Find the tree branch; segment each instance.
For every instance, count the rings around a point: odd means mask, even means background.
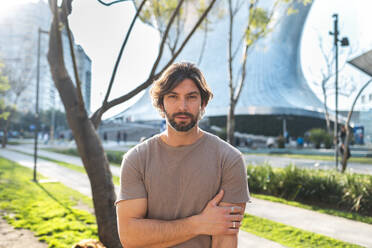
[[[203,41],[201,50],[199,58],[197,64],[199,66],[201,64],[204,54],[207,42],[208,26],[208,22],[206,19],[205,24],[205,29],[203,37]]]
[[[235,103],[235,105],[239,98],[245,81],[246,73],[246,63],[248,55],[248,51],[250,46],[246,44],[243,57],[242,72],[242,76],[238,86],[238,89],[233,99],[234,99]]]
[[[346,120],[347,125],[349,123],[352,116],[352,114],[354,110],[354,108],[358,99],[363,91],[372,81],[372,79],[371,79],[365,83],[358,93],[354,100],[351,108],[348,114],[347,121]]]
[[[117,3],[121,2],[132,1],[130,0],[118,0],[108,3],[106,3],[101,0],[97,0],[99,3],[105,6],[110,6]]]
[[[150,73],[149,78],[151,78],[154,74],[156,70],[162,56],[163,55],[164,45],[168,37],[169,32],[172,25],[184,1],[185,0],[180,0],[170,19],[163,36],[160,46],[157,58],[154,64]]]
[[[149,76],[147,80],[139,86],[127,94],[113,100],[109,102],[106,101],[90,118],[95,127],[97,129],[101,121],[102,116],[106,111],[112,107],[124,102],[128,100],[132,97],[136,95],[144,89],[151,85],[153,77],[161,58],[163,53],[164,47],[170,28],[176,17],[184,0],[181,0],[178,4],[171,17],[168,24],[163,36],[160,46],[157,58],[152,68]]]
[[[203,14],[185,39],[180,47],[174,55],[162,69],[161,71],[154,75],[155,70],[159,61],[155,62],[152,71],[149,76],[147,80],[137,87],[130,92],[107,103],[106,106],[103,106],[94,113],[91,118],[90,118],[96,128],[98,128],[101,120],[101,116],[108,110],[113,107],[126,101],[133,97],[143,90],[150,86],[154,80],[156,80],[161,74],[163,72],[170,66],[181,52],[193,34],[208,14],[211,9],[216,1],[217,0],[212,0],[210,4],[206,10]],[[165,41],[163,38],[162,42],[162,46],[164,46]],[[159,60],[160,51],[158,58]]]
[[[70,51],[72,61],[76,85],[77,92],[79,101],[79,105],[82,111],[83,109],[84,111],[85,107],[84,102],[82,94],[81,85],[80,79],[78,74],[76,58],[70,29],[69,25],[68,16],[69,15],[67,7],[67,1],[69,0],[64,0],[62,4],[62,9],[64,14],[64,18],[66,30],[68,36]]]
[[[138,8],[134,17],[127,32],[119,53],[113,70],[111,78],[109,84],[107,92],[102,105],[103,106],[107,103],[112,87],[120,61],[124,50],[128,41],[129,37],[131,33],[135,23],[143,7],[147,0],[143,0]]]
[[[229,23],[228,44],[228,71],[229,81],[228,83],[230,91],[230,101],[234,102],[234,93],[235,89],[233,83],[233,67],[232,63],[233,63],[232,47],[234,19],[233,8],[232,4],[232,0],[228,0]]]
[[[166,66],[165,65],[161,71],[162,72],[174,62],[174,61],[182,51],[185,46],[189,40],[195,32],[202,22],[206,17],[212,8],[216,1],[217,0],[212,0],[210,4],[206,10],[203,14],[199,19],[197,23],[195,24],[193,28],[183,42],[180,47],[171,59]]]

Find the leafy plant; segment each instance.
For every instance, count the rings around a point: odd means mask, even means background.
[[[320,206],[329,206],[333,208],[360,213],[368,216],[372,216],[372,176],[347,173],[343,174],[335,171],[327,170],[312,170],[299,168],[293,165],[288,166],[284,168],[272,168],[270,165],[266,164],[261,166],[257,166],[249,165],[247,169],[248,177],[248,182],[251,192],[256,193],[277,196],[289,200],[294,200],[305,203],[309,203]]]
[[[308,132],[310,132],[310,136],[309,138],[311,142],[315,145],[315,148],[319,149],[322,143],[326,144],[326,145],[330,146],[332,143],[329,144],[329,142],[332,142],[332,137],[330,141],[330,136],[326,131],[326,130],[318,128],[314,128],[316,129],[312,129]]]

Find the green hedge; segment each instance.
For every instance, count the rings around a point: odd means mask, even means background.
[[[106,151],[106,154],[108,159],[110,163],[119,164],[121,164],[123,156],[125,152],[119,151]],[[45,149],[47,150],[64,154],[68,155],[79,156],[80,156],[76,148],[70,148],[68,149]]]
[[[346,173],[344,174],[330,170],[318,170],[302,169],[291,165],[284,168],[273,168],[269,165],[257,166],[249,165],[247,169],[249,189],[253,193],[271,195],[283,198],[289,200],[293,200],[320,206],[326,206],[359,213],[365,215],[372,216],[372,176]]]
[[[316,129],[312,129],[308,132],[310,132],[310,138],[309,136],[310,141],[314,144],[317,149],[321,148],[321,144],[324,144],[325,148],[326,148],[330,149],[333,143],[333,139],[332,135],[328,134],[326,130],[318,128],[314,128]]]

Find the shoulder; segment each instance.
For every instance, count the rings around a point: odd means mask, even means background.
[[[123,159],[124,160],[135,163],[139,162],[141,159],[146,157],[152,147],[157,145],[158,141],[157,142],[158,136],[159,135],[156,135],[138,144],[130,149],[124,154]]]
[[[235,160],[239,158],[241,158],[242,155],[240,151],[239,150],[217,136],[208,132],[205,132],[205,135],[207,135],[208,145],[214,147],[218,153],[219,154],[220,154],[226,159],[231,160]]]

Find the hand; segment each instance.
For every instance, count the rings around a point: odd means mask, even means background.
[[[201,214],[197,215],[196,222],[197,227],[201,234],[214,235],[230,235],[237,234],[239,230],[240,225],[240,221],[243,219],[243,215],[241,215],[242,208],[238,206],[228,207],[219,207],[218,205],[222,199],[224,193],[222,189],[207,205]]]

